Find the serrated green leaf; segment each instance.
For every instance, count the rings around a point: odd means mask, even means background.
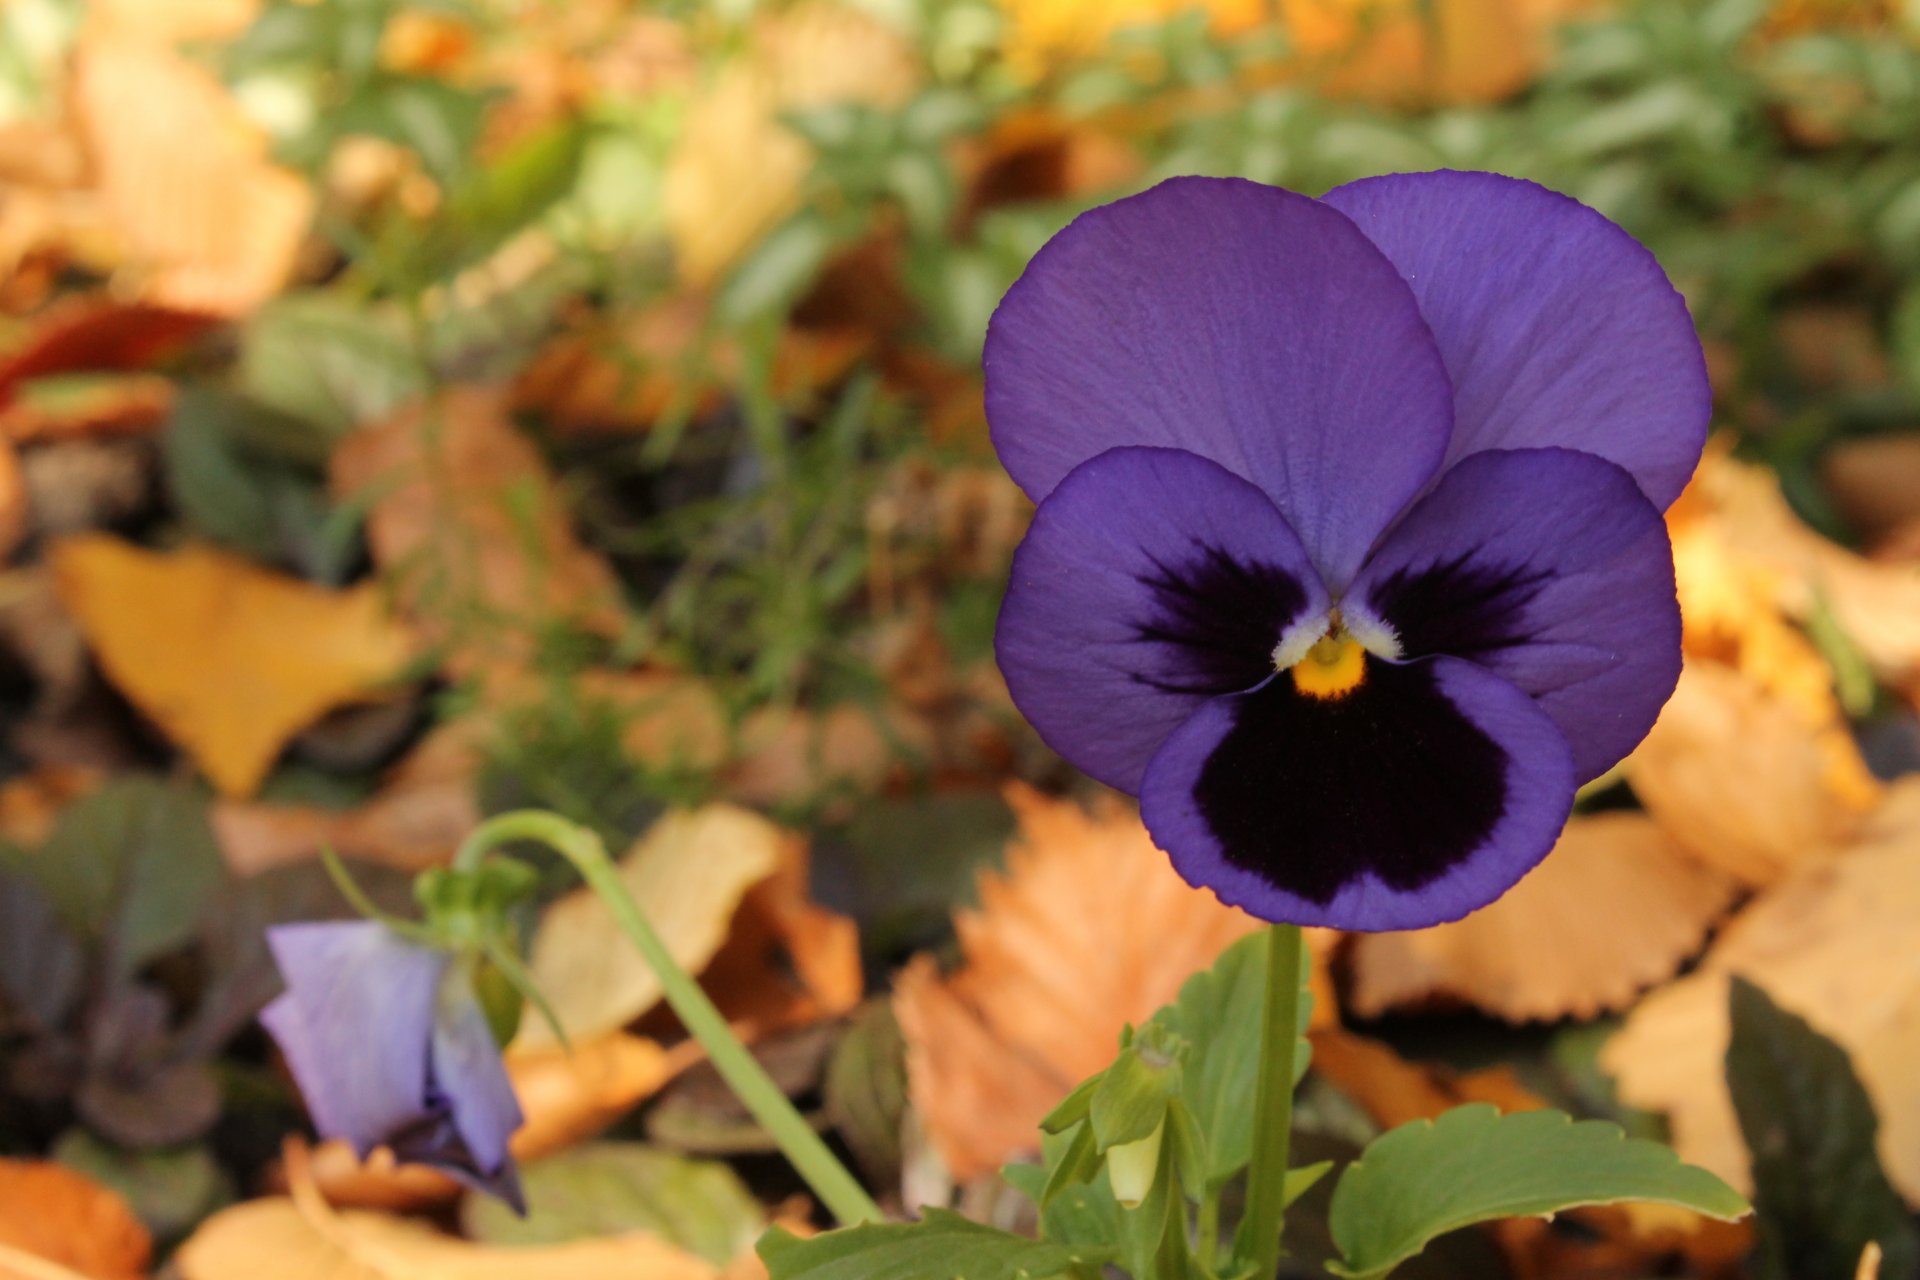
[[[758,1234],[766,1219],[762,1207],[729,1166],[721,1162],[693,1159],[635,1143],[597,1141],[521,1166],[529,1214],[522,1218],[491,1196],[470,1193],[462,1201],[461,1220],[468,1235],[489,1244],[513,1246],[548,1245],[638,1231],[662,1238],[718,1266],[727,1264]]]
[[[1751,1211],[1745,1201],[1713,1173],[1681,1163],[1670,1148],[1625,1136],[1617,1126],[1601,1121],[1576,1122],[1560,1111],[1527,1111],[1503,1116],[1492,1105],[1476,1104],[1452,1109],[1435,1120],[1417,1120],[1382,1135],[1343,1174],[1333,1195],[1329,1224],[1344,1261],[1328,1265],[1337,1274],[1353,1277],[1378,1277],[1419,1252],[1436,1236],[1479,1222],[1518,1216],[1546,1216],[1582,1205],[1645,1201],[1673,1204],[1729,1221]]]
[[[1902,1201],[1881,1168],[1876,1146],[1878,1123],[1870,1097],[1858,1079],[1844,1049],[1797,1016],[1777,1006],[1761,988],[1735,976],[1730,995],[1732,1029],[1727,1058],[1728,1086],[1753,1162],[1761,1275],[1777,1280],[1809,1276],[1848,1276],[1868,1242],[1878,1242],[1883,1252],[1882,1276],[1909,1277],[1920,1267],[1920,1239]]]
[[[1090,1274],[1112,1256],[1110,1251],[1033,1240],[976,1223],[948,1210],[928,1209],[920,1222],[861,1225],[801,1240],[776,1226],[761,1238],[757,1248],[772,1280],[1043,1280],[1080,1273]]]
[[[1247,1119],[1253,1114],[1258,1078],[1265,977],[1265,932],[1244,937],[1225,950],[1210,969],[1187,980],[1175,1002],[1153,1019],[1174,1031],[1190,1046],[1185,1057],[1182,1094],[1200,1129],[1209,1158],[1211,1181],[1219,1186],[1247,1165],[1251,1157],[1253,1130]],[[1306,1073],[1311,1057],[1311,1045],[1303,1034],[1297,1042],[1293,1068],[1295,1086]],[[1311,998],[1305,981],[1309,966],[1302,964],[1301,1027],[1310,1022]]]

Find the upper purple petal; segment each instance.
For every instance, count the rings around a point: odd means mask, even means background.
[[[266,938],[288,989],[264,1010],[260,1019],[279,1044],[320,1134],[349,1141],[362,1156],[420,1117],[425,1108],[429,1078],[429,1046],[439,984],[450,960],[447,954],[411,944],[375,921],[288,924],[268,929]]]
[[[1357,569],[1371,543],[1433,475],[1448,445],[1453,400],[1444,365],[1412,293],[1394,265],[1338,210],[1282,189],[1234,179],[1180,178],[1083,214],[1044,246],[1000,304],[990,324],[984,353],[987,410],[996,449],[1012,477],[1036,501],[1046,498],[1077,465],[1117,445],[1172,446],[1210,459],[1264,490],[1292,526],[1330,588],[1338,591]]]
[[[1610,768],[1643,738],[1675,686],[1680,668],[1680,621],[1670,544],[1663,519],[1623,469],[1592,455],[1561,448],[1482,452],[1460,462],[1391,532],[1352,586],[1343,607],[1384,623],[1395,632],[1407,657],[1446,653],[1485,665],[1536,698],[1573,746],[1577,781],[1585,782]]]
[[[1651,253],[1610,220],[1577,201],[1530,182],[1489,173],[1441,171],[1372,177],[1335,189],[1322,200],[1346,213],[1405,274],[1445,358],[1455,393],[1455,421],[1447,464],[1486,449],[1562,446],[1600,455],[1624,467],[1661,510],[1679,494],[1699,459],[1711,411],[1711,393],[1701,349],[1686,306]]]
[[[1527,695],[1489,670],[1442,656],[1404,664],[1370,659],[1361,684],[1337,699],[1307,696],[1284,671],[1254,691],[1210,700],[1168,738],[1149,765],[1140,794],[1142,819],[1183,878],[1266,920],[1370,931],[1424,927],[1458,918],[1500,896],[1549,852],[1571,807],[1574,791],[1569,747],[1553,722]]]
[[[1086,773],[1123,791],[1137,792],[1142,772],[1162,740],[1208,698],[1252,687],[1273,674],[1273,649],[1291,624],[1325,614],[1330,601],[1291,527],[1261,490],[1205,458],[1174,449],[1132,447],[1109,450],[1075,468],[1041,504],[1015,557],[995,639],[998,661],[1016,704],[1051,747]]]

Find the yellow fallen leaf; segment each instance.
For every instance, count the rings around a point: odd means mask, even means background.
[[[1920,919],[1920,779],[1908,779],[1894,786],[1853,847],[1836,858],[1804,867],[1763,894],[1728,926],[1697,972],[1652,995],[1639,1006],[1602,1055],[1602,1065],[1617,1078],[1624,1102],[1669,1113],[1675,1145],[1683,1158],[1710,1168],[1740,1186],[1750,1185],[1747,1155],[1724,1082],[1729,974],[1741,974],[1846,1048],[1880,1115],[1880,1152],[1890,1177],[1910,1202],[1920,1204],[1920,1077],[1912,1067],[1920,1052],[1920,950],[1913,945],[1914,920]]]
[[[290,276],[313,212],[313,196],[304,179],[268,161],[268,137],[248,120],[213,76],[163,45],[125,36],[93,35],[84,41],[75,61],[74,100],[79,128],[97,165],[99,196],[130,250],[127,270],[136,276],[143,296],[168,304],[228,314],[245,313],[280,290]]]
[[[1642,990],[1669,977],[1698,950],[1735,895],[1733,880],[1692,860],[1652,820],[1641,814],[1609,813],[1572,820],[1549,857],[1500,900],[1458,922],[1418,931],[1359,935],[1350,943],[1348,1007],[1364,1018],[1439,994],[1452,995],[1507,1020],[1587,1018],[1626,1006]]]
[[[1023,77],[1035,77],[1059,62],[1099,53],[1115,35],[1127,30],[1162,22],[1188,12],[1203,12],[1213,33],[1227,37],[1251,30],[1267,19],[1269,7],[1265,0],[1000,0],[1008,19],[1002,47],[1009,64]]]
[[[1688,659],[1675,692],[1645,740],[1624,765],[1636,796],[1661,827],[1694,857],[1748,885],[1767,885],[1801,864],[1829,858],[1850,839],[1879,792],[1841,723],[1813,730],[1801,712],[1743,673],[1709,661]]]
[[[292,1196],[249,1201],[214,1214],[181,1247],[174,1260],[184,1280],[356,1280],[636,1280],[719,1280],[718,1268],[656,1237],[639,1233],[542,1246],[488,1246],[449,1236],[419,1221],[362,1210],[334,1211],[314,1186],[303,1153],[288,1152]]]
[[[337,592],[267,571],[243,559],[199,545],[168,553],[149,552],[107,535],[89,535],[63,541],[52,554],[59,599],[76,620],[110,679],[178,745],[188,752],[223,795],[240,796],[255,791],[288,739],[334,707],[369,692],[396,673],[413,651],[410,634],[387,616],[379,590],[371,585]]]
[[[669,1050],[644,1037],[615,1033],[573,1043],[571,1050],[512,1047],[504,1059],[526,1122],[512,1137],[511,1148],[517,1158],[528,1161],[594,1136],[625,1115],[698,1057],[697,1051]],[[336,1204],[398,1210],[423,1208],[450,1200],[461,1192],[460,1184],[432,1169],[397,1164],[384,1148],[362,1162],[344,1142],[328,1142],[311,1152],[312,1178],[328,1201]]]
[[[134,1280],[146,1274],[151,1252],[150,1236],[119,1195],[54,1162],[0,1159],[0,1252],[0,1280],[13,1280],[17,1274],[35,1280],[33,1273],[10,1269],[5,1253],[24,1255],[23,1268],[36,1259],[93,1280]]]
[[[1560,14],[1505,0],[1280,0],[1280,10],[1294,56],[1290,66],[1331,96],[1410,106],[1491,102],[1511,95],[1529,84],[1544,58],[1548,26]]]
[[[534,446],[512,426],[499,393],[475,388],[452,388],[432,401],[358,430],[336,449],[331,463],[333,489],[342,499],[372,498],[366,531],[373,558],[396,583],[404,611],[435,638],[456,646],[456,670],[467,672],[486,662],[523,663],[543,630],[564,622],[601,633],[614,631],[620,622],[619,589],[609,566],[577,540],[554,480]]]
[[[697,288],[713,283],[766,231],[795,208],[812,160],[812,149],[780,119],[782,113],[844,101],[891,108],[903,103],[921,77],[912,49],[896,30],[854,7],[823,0],[807,2],[758,18],[746,53],[721,69],[714,83],[693,97],[663,181],[667,228],[682,279]]]
[[[258,15],[261,0],[90,0],[86,15],[91,30],[157,44],[230,39],[240,34]]]
[[[754,813],[724,804],[664,816],[620,861],[620,876],[680,966],[697,974],[725,942],[729,924],[748,889],[773,874],[781,860],[781,843],[797,839]],[[663,993],[659,981],[625,937],[598,896],[582,888],[552,903],[543,914],[530,943],[528,967],[570,1037],[587,1039],[623,1026],[656,1005]],[[515,1043],[521,1049],[548,1048],[555,1042],[543,1018],[526,1018]]]
[[[962,913],[955,921],[966,964],[944,981],[924,956],[900,975],[893,1002],[906,1042],[912,1103],[955,1178],[967,1179],[990,1171],[1017,1154],[1035,1149],[1038,1120],[1075,1085],[1112,1061],[1123,1025],[1140,1022],[1174,998],[1183,982],[1260,923],[1182,881],[1133,814],[1113,803],[1092,816],[1073,804],[1017,789],[1010,794],[1021,826],[1004,874],[981,875],[979,909]],[[1319,987],[1315,1017],[1333,1017],[1331,993]],[[1314,931],[1323,947],[1331,935]]]
[[[1774,602],[1784,615],[1803,624],[1823,601],[1839,625],[1860,648],[1878,676],[1893,687],[1920,690],[1920,562],[1881,562],[1867,559],[1818,535],[1793,513],[1771,473],[1712,450],[1696,476],[1691,496],[1704,506],[1745,561],[1771,575]]]

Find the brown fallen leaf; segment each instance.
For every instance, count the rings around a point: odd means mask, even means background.
[[[774,874],[782,859],[781,845],[800,839],[749,811],[724,804],[666,815],[620,859],[620,877],[682,968],[697,975],[726,941],[730,923],[749,889]],[[528,968],[569,1036],[588,1039],[628,1024],[660,1001],[663,988],[597,895],[582,887],[546,907],[529,946]],[[553,1048],[556,1042],[544,1019],[528,1018],[514,1044],[523,1049]]]
[[[511,1140],[515,1157],[527,1161],[593,1137],[623,1117],[699,1057],[697,1048],[667,1050],[651,1039],[616,1032],[573,1044],[571,1049],[511,1047],[504,1060],[526,1120]],[[452,1179],[425,1167],[396,1164],[389,1152],[381,1148],[363,1163],[345,1143],[328,1141],[312,1152],[313,1179],[325,1198],[334,1204],[397,1210],[425,1208],[458,1197],[462,1187]]]
[[[267,571],[239,557],[198,545],[167,553],[149,552],[107,535],[89,535],[63,541],[52,553],[59,598],[80,625],[104,670],[125,695],[192,757],[223,795],[244,796],[257,788],[288,739],[330,709],[368,692],[395,675],[414,650],[411,635],[388,617],[379,590],[371,585],[337,592]]]
[[[1822,462],[1822,480],[1830,496],[1870,547],[1884,541],[1890,534],[1920,519],[1920,436],[1901,434],[1838,442],[1827,450]]]
[[[1810,864],[1766,891],[1728,926],[1695,973],[1645,999],[1603,1053],[1602,1065],[1617,1078],[1624,1102],[1668,1113],[1678,1152],[1741,1186],[1750,1186],[1747,1156],[1723,1079],[1728,1033],[1728,976],[1738,972],[1846,1048],[1880,1115],[1880,1151],[1890,1177],[1910,1202],[1920,1204],[1920,1078],[1912,1068],[1920,1049],[1920,951],[1913,946],[1913,922],[1920,917],[1920,778],[1894,785],[1854,846],[1832,860]]]
[[[4,437],[0,437],[0,563],[4,563],[25,536],[29,522],[27,494],[15,449]]]
[[[6,1253],[18,1253],[96,1280],[136,1280],[146,1274],[152,1249],[149,1235],[121,1197],[80,1174],[54,1162],[0,1159],[0,1278],[11,1280],[20,1273],[9,1267]]]
[[[335,1211],[315,1186],[304,1151],[295,1146],[287,1152],[291,1195],[251,1201],[214,1214],[182,1245],[174,1260],[184,1280],[251,1280],[263,1276],[301,1280],[636,1280],[718,1280],[720,1272],[711,1264],[655,1237],[641,1233],[539,1246],[488,1246],[447,1235],[422,1222],[363,1210]]]
[[[64,299],[35,318],[23,341],[10,347],[0,359],[0,406],[10,402],[21,383],[50,375],[89,372],[132,372],[148,368],[179,352],[220,321],[214,314],[147,303],[130,303],[97,296],[77,296]]]
[[[783,113],[845,101],[887,109],[903,103],[921,77],[911,46],[897,30],[857,8],[829,0],[808,0],[782,10],[765,12],[755,21],[746,52],[721,68],[714,82],[693,96],[663,180],[667,230],[682,280],[699,289],[714,283],[762,235],[795,208],[813,157],[810,146],[781,120]]]
[[[746,363],[738,339],[723,331],[703,340],[706,306],[702,298],[673,298],[613,323],[598,321],[549,341],[517,377],[512,392],[514,407],[537,411],[562,430],[580,434],[644,430],[671,413],[711,414],[721,406],[730,387],[740,385]],[[856,332],[785,329],[777,341],[768,377],[770,393],[783,402],[817,391],[843,376],[870,345],[866,337]]]
[[[467,719],[438,727],[388,772],[372,799],[350,810],[229,800],[217,801],[210,816],[228,866],[240,875],[252,874],[272,866],[311,859],[325,846],[347,857],[414,871],[446,862],[458,844],[482,818],[473,782],[480,765],[479,723]]]
[[[66,380],[30,380],[17,386],[15,395],[0,411],[0,438],[26,443],[146,434],[163,423],[173,407],[177,389],[169,379],[153,374],[124,374],[91,377],[77,383]]]
[[[1879,792],[1840,723],[1813,730],[1798,710],[1741,672],[1705,660],[1689,659],[1674,693],[1651,732],[1623,765],[1637,797],[1661,828],[1697,859],[1747,885],[1768,885],[1800,865],[1832,857],[1854,834]]]
[[[372,555],[397,586],[403,609],[435,640],[455,646],[455,670],[465,674],[488,662],[522,663],[542,630],[562,623],[609,634],[620,625],[619,590],[610,567],[576,538],[554,481],[535,447],[511,425],[499,393],[470,387],[451,389],[432,401],[356,431],[336,450],[331,463],[333,491],[342,499],[372,499],[366,530]]]
[[[899,976],[893,1002],[906,1042],[911,1099],[953,1176],[965,1181],[1035,1148],[1038,1122],[1075,1084],[1112,1061],[1123,1025],[1141,1022],[1174,998],[1187,978],[1208,966],[1229,943],[1259,927],[1259,922],[1183,882],[1132,813],[1112,802],[1090,815],[1075,804],[1016,788],[1009,795],[1021,825],[1004,873],[980,876],[980,907],[955,919],[965,965],[943,980],[930,957],[919,957]],[[1331,992],[1318,985],[1315,1017],[1327,1021],[1335,1015]],[[1314,931],[1323,948],[1332,936]]]
[[[1348,1005],[1363,1018],[1438,995],[1453,996],[1508,1020],[1588,1018],[1627,1006],[1642,989],[1668,978],[1701,947],[1709,930],[1731,904],[1736,890],[1730,877],[1695,862],[1645,814],[1608,813],[1572,819],[1549,857],[1501,899],[1458,922],[1418,931],[1358,935],[1350,943]]]
[[[733,760],[725,775],[726,794],[746,803],[767,806],[813,799],[839,791],[869,795],[905,760],[929,755],[933,747],[933,728],[926,718],[896,704],[872,708],[852,703],[838,703],[819,711],[784,707],[763,707],[749,715],[738,731]]]
[[[99,196],[129,248],[125,271],[135,277],[142,297],[164,304],[231,315],[245,313],[280,290],[291,275],[313,212],[313,195],[304,180],[268,160],[269,138],[247,119],[216,79],[161,43],[91,32],[77,54],[73,89],[77,124],[97,165]]]

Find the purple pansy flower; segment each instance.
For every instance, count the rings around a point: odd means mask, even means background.
[[[1483,172],[1385,175],[1339,188],[1319,200],[1242,180],[1181,178],[1084,214],[1043,247],[995,313],[986,342],[987,409],[998,454],[1039,509],[1014,561],[996,652],[1015,701],[1047,742],[1086,773],[1140,798],[1143,821],[1185,878],[1266,919],[1375,931],[1456,919],[1498,897],[1551,850],[1580,784],[1603,773],[1643,737],[1678,679],[1680,624],[1663,510],[1680,493],[1702,450],[1711,401],[1702,354],[1684,303],[1646,249],[1594,210],[1534,184]]]
[[[507,1141],[524,1120],[493,1036],[464,969],[446,952],[413,944],[376,921],[291,924],[268,929],[268,942],[288,989],[262,1012],[260,1019],[279,1044],[320,1134],[348,1141],[363,1158],[375,1147],[388,1146],[398,1160],[434,1166],[525,1211],[518,1174]]]

